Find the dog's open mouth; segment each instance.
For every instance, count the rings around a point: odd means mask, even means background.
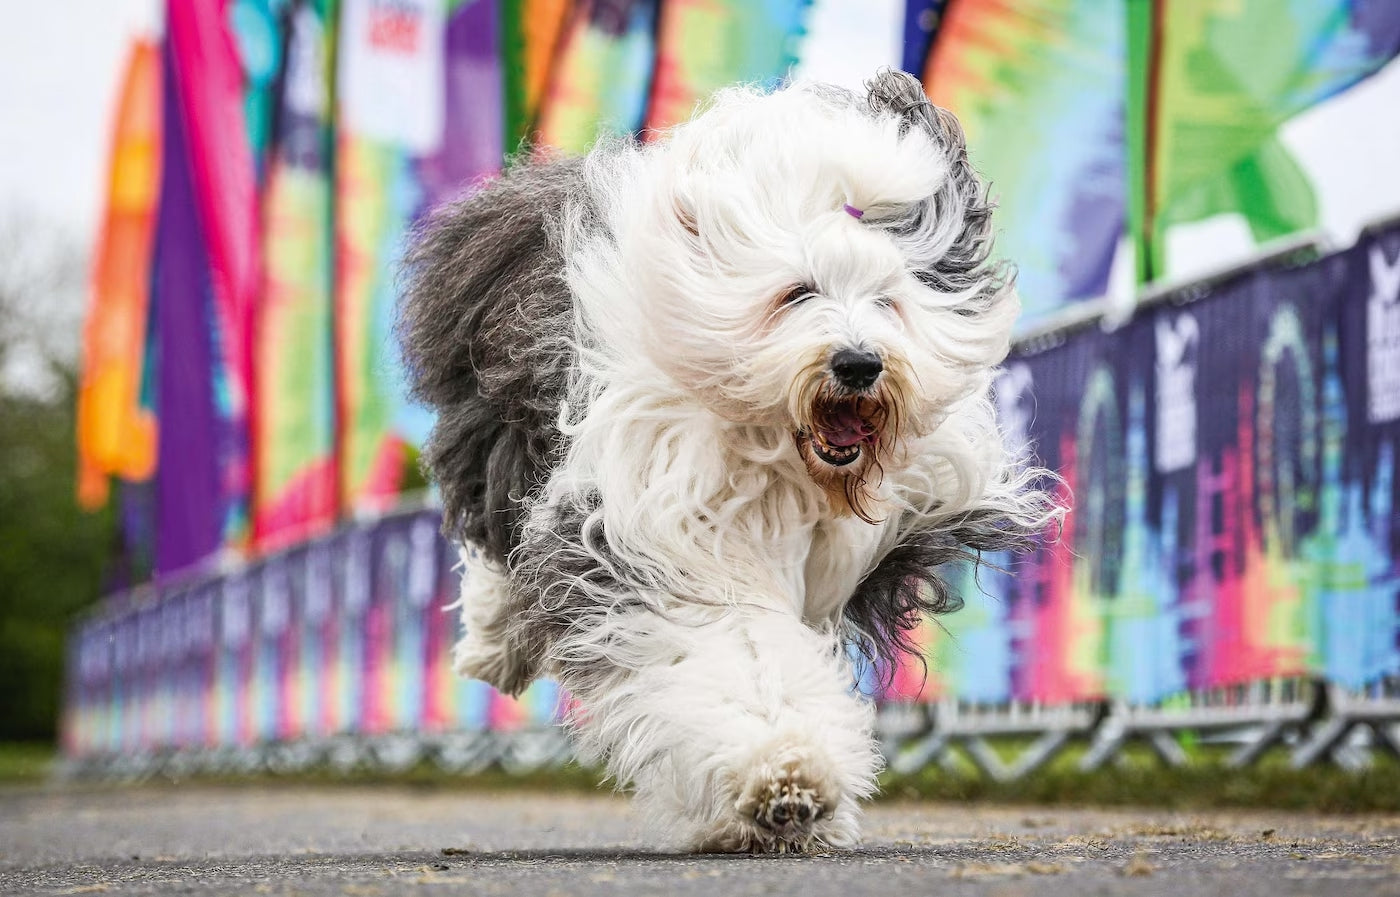
[[[834,467],[846,466],[857,460],[866,446],[878,440],[883,411],[879,403],[871,399],[858,397],[840,397],[820,401],[813,409],[813,419],[811,427],[800,434],[809,440],[813,453],[822,461]]]

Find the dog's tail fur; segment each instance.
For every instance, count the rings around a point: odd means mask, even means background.
[[[574,321],[571,295],[566,284],[558,224],[568,203],[579,197],[583,174],[581,159],[524,161],[468,197],[437,209],[415,230],[402,268],[397,330],[413,398],[437,411],[437,422],[424,448],[423,465],[442,490],[445,534],[475,544],[496,562],[504,565],[517,537],[523,502],[557,462],[558,436],[556,421],[572,361]]]

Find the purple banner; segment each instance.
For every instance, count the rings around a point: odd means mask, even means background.
[[[209,262],[205,249],[191,173],[188,140],[180,116],[171,115],[163,129],[162,180],[155,243],[153,298],[156,340],[155,351],[157,420],[161,421],[158,438],[156,573],[166,574],[189,567],[215,553],[222,543],[224,494],[220,481],[218,416],[215,408],[213,338],[215,332]],[[166,49],[165,108],[178,109],[168,45]]]

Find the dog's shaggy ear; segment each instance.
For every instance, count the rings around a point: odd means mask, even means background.
[[[903,118],[907,127],[921,127],[936,137],[944,126],[937,124],[936,117],[940,113],[949,118],[959,143],[962,144],[962,132],[956,121],[948,111],[933,105],[929,100],[919,80],[907,73],[886,68],[882,70],[873,78],[866,82],[867,100],[870,110],[877,115],[892,113]]]
[[[934,527],[918,529],[905,534],[897,545],[863,578],[843,613],[847,632],[856,648],[870,661],[878,664],[886,677],[892,676],[904,656],[925,662],[914,634],[924,618],[960,610],[965,600],[944,577],[954,563],[982,564],[982,552],[1028,552],[1034,548],[1039,529],[1002,515],[975,511]]]
[[[992,261],[993,235],[991,220],[994,204],[968,158],[965,134],[954,113],[931,103],[918,80],[907,73],[885,69],[867,83],[867,104],[875,117],[894,115],[902,119],[901,134],[915,128],[923,130],[946,155],[949,175],[934,196],[912,208],[909,215],[888,221],[889,230],[912,248],[911,256],[917,263],[914,274],[929,287],[948,292],[974,291],[963,313],[974,313],[987,309],[1015,277],[1008,265]],[[943,231],[954,217],[955,236]]]
[[[565,279],[557,222],[582,185],[582,161],[574,159],[521,163],[468,198],[438,208],[413,232],[401,272],[397,330],[413,398],[437,411],[437,421],[423,451],[423,465],[442,490],[445,532],[483,547],[494,560],[502,563],[515,541],[522,503],[554,463],[557,433],[555,422],[566,385],[573,329],[572,302]]]

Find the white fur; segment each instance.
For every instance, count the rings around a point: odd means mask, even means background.
[[[952,311],[968,297],[925,287],[910,270],[936,261],[958,236],[962,213],[952,207],[918,232],[897,237],[871,224],[933,194],[949,175],[949,154],[926,134],[800,85],[769,95],[742,88],[723,93],[703,115],[652,144],[614,146],[588,162],[589,189],[605,225],[576,220],[566,233],[567,278],[578,308],[578,361],[560,418],[566,455],[533,504],[525,528],[548,528],[558,506],[595,507],[607,545],[573,547],[601,565],[625,564],[637,594],[590,596],[616,611],[600,624],[554,645],[541,672],[558,676],[582,708],[574,720],[583,750],[636,792],[658,839],[675,846],[732,850],[854,844],[860,800],[871,794],[879,766],[869,705],[854,693],[840,615],[861,580],[909,529],[983,509],[1023,519],[1035,513],[1021,504],[1026,479],[1006,453],[988,396],[991,373],[1004,356],[1018,303],[1008,294],[974,317]],[[875,349],[901,387],[901,439],[868,491],[871,523],[852,515],[812,478],[794,440],[833,351],[845,345]],[[474,567],[463,582],[463,616],[468,632],[455,657],[462,671],[513,686],[507,649],[496,640],[506,573]],[[784,793],[824,810],[811,827],[778,832],[755,821]],[[799,305],[776,309],[773,299],[794,283],[812,283],[817,295]],[[564,608],[566,594],[599,588],[581,579],[540,600]],[[866,211],[861,221],[842,210],[847,203]]]

